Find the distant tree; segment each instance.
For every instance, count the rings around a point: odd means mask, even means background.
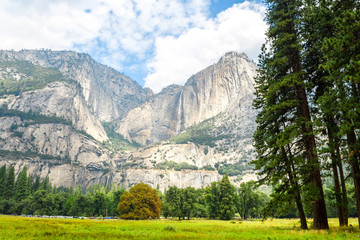
[[[220,209],[220,186],[219,182],[213,182],[209,185],[211,186],[206,187],[206,193],[205,198],[206,206],[208,214],[209,217],[214,219],[218,217],[219,217]]]
[[[26,166],[25,166],[19,175],[16,182],[16,186],[15,193],[16,201],[20,201],[26,198],[28,195],[29,194],[28,189],[27,180],[28,182],[27,175],[27,170]]]
[[[6,179],[4,190],[4,198],[7,199],[13,198],[15,194],[15,170],[13,166],[10,166],[7,174]]]
[[[120,213],[120,217],[126,219],[140,219],[159,218],[161,209],[161,202],[159,198],[155,189],[153,189],[148,185],[143,183],[139,183],[130,188],[130,190],[122,195],[119,203],[118,210]]]
[[[101,192],[96,192],[94,196],[94,200],[93,205],[94,205],[95,215],[100,216],[105,216],[106,214],[106,203],[105,194]]]
[[[125,190],[122,186],[122,188],[115,190],[115,189],[111,192],[110,199],[110,206],[108,211],[108,215],[113,216],[115,216],[119,214],[117,207],[120,201],[122,195],[125,191]]]
[[[165,203],[164,201],[165,209],[165,213],[167,216],[178,217],[179,219],[180,220],[182,216],[182,203],[183,205],[182,196],[182,189],[177,188],[176,186],[172,186],[166,191],[165,196]]]
[[[189,221],[190,217],[190,216],[194,214],[196,210],[197,197],[196,196],[196,190],[192,187],[188,187],[182,190],[182,202],[183,200],[182,209],[182,215],[184,219],[185,215]]]
[[[229,220],[232,218],[234,214],[233,209],[233,201],[234,189],[229,180],[228,176],[224,175],[220,183],[220,219],[225,220]]]
[[[0,198],[3,197],[5,184],[6,176],[6,165],[3,165],[0,169]]]
[[[239,188],[237,190],[235,196],[235,201],[234,199],[235,206],[238,212],[243,219],[247,219],[249,217],[259,217],[261,214],[262,216],[261,212],[265,205],[268,200],[268,196],[255,190],[256,185],[254,181],[250,181],[245,183],[241,183]]]

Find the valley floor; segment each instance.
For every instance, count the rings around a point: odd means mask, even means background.
[[[0,239],[109,239],[260,239],[360,239],[360,232],[357,228],[357,219],[350,219],[349,223],[354,227],[340,228],[338,226],[337,219],[329,219],[330,230],[326,231],[319,231],[314,230],[304,231],[299,229],[299,220],[289,219],[278,219],[268,220],[263,222],[259,220],[247,221],[195,220],[186,221],[162,220],[137,221],[84,219],[54,219],[32,218],[9,216],[0,216]]]

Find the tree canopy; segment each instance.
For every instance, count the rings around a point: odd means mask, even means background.
[[[118,210],[120,214],[120,218],[129,219],[150,219],[148,218],[154,219],[160,217],[161,206],[161,202],[157,193],[155,189],[153,189],[148,185],[143,183],[139,183],[130,188],[130,190],[122,195],[118,206]]]

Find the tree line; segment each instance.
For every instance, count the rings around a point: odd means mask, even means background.
[[[75,188],[55,187],[51,183],[48,177],[41,180],[39,176],[34,176],[27,173],[27,167],[22,168],[17,177],[13,166],[4,166],[0,167],[0,214],[71,216],[99,217],[104,216],[119,216],[125,219],[141,219],[154,218],[162,216],[166,218],[171,217],[181,219],[202,218],[221,219],[226,220],[238,217],[243,219],[272,217],[283,218],[295,218],[300,217],[292,201],[274,205],[279,200],[274,193],[270,196],[258,190],[258,184],[253,181],[245,182],[236,187],[231,184],[227,175],[224,175],[221,181],[212,183],[208,186],[197,189],[192,187],[180,188],[173,186],[162,192],[142,183],[134,185],[127,192],[123,187],[96,185],[90,186],[85,192],[80,185]],[[337,204],[331,179],[327,178],[325,188],[325,195],[330,217],[337,217],[337,212],[333,209]],[[349,194],[349,205],[354,207],[349,208],[349,215],[353,217],[357,216],[354,194]],[[347,184],[349,192],[353,192],[353,185]],[[311,218],[311,212],[306,215]]]
[[[134,186],[127,191],[123,187],[94,185],[84,191],[80,185],[76,188],[54,187],[48,177],[40,180],[40,176],[28,175],[26,167],[22,168],[16,179],[14,166],[3,165],[0,169],[0,214],[35,215],[88,216],[119,216],[126,219],[144,219],[147,214],[143,215],[146,208],[141,204],[147,201],[152,203],[150,209],[157,209],[152,211],[158,214],[148,216],[155,216],[174,217],[181,219],[196,217],[219,219],[232,219],[236,214],[245,219],[262,217],[262,211],[269,199],[267,195],[257,190],[254,182],[242,183],[238,189],[231,184],[226,174],[220,182],[213,182],[209,186],[198,189],[191,187],[184,188],[170,187],[163,193],[158,190],[151,189],[148,185],[142,183]]]
[[[254,134],[254,143],[258,157],[253,162],[260,175],[260,184],[272,185],[274,189],[269,206],[269,211],[287,203],[294,203],[301,221],[301,229],[308,229],[306,218],[309,215],[313,217],[313,228],[318,229],[328,229],[329,204],[324,193],[324,176],[331,176],[333,183],[334,203],[340,226],[348,226],[349,209],[353,208],[349,203],[349,194],[356,198],[356,210],[360,225],[360,171],[359,167],[360,155],[360,26],[360,2],[355,0],[318,0],[314,1],[292,0],[266,0],[267,11],[265,19],[269,27],[266,33],[266,40],[259,58],[259,67],[256,79],[256,98],[253,105],[259,110],[256,121],[257,128]]]
[[[27,167],[23,168],[15,180],[15,170],[13,166],[6,167],[5,165],[0,168],[0,214],[50,215],[57,216],[118,216],[117,208],[121,195],[125,192],[124,188],[114,187],[110,188],[110,185],[105,186],[97,185],[90,186],[85,193],[80,185],[75,189],[71,188],[57,187],[52,185],[48,177],[41,180],[39,176],[35,176],[27,174]]]

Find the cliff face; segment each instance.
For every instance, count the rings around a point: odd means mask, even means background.
[[[191,126],[224,112],[230,112],[243,104],[245,99],[251,99],[254,91],[253,84],[253,79],[256,69],[255,64],[248,59],[245,54],[239,54],[234,52],[230,52],[220,59],[219,62],[211,66],[191,77],[183,87],[178,86],[174,86],[166,88],[160,93],[152,97],[152,99],[129,112],[124,118],[119,121],[116,131],[130,140],[145,145],[170,138]]]
[[[161,191],[173,185],[180,187],[202,187],[221,179],[221,174],[231,173],[231,181],[238,184],[240,180],[248,180],[254,177],[248,163],[254,156],[252,145],[252,133],[255,127],[254,123],[256,112],[252,107],[255,66],[245,55],[232,52],[227,54],[216,63],[191,77],[184,86],[171,85],[155,96],[150,90],[144,89],[128,78],[112,69],[97,63],[87,55],[68,51],[41,51],[26,50],[18,52],[10,51],[0,51],[0,164],[13,164],[18,172],[26,164],[29,172],[43,178],[48,176],[54,185],[76,187],[79,183],[85,188],[95,183],[124,185],[127,189],[136,183],[144,182],[155,188],[159,185]],[[130,144],[120,146],[125,140],[113,132],[109,133],[109,126],[131,141],[135,141],[145,146],[136,148],[127,148]],[[106,131],[100,121],[113,121],[113,125],[105,124]]]
[[[30,50],[14,51],[10,51],[0,50],[0,60],[12,61],[15,60],[25,60],[37,65],[49,68],[55,68],[61,71],[65,77],[76,81],[82,86],[82,94],[86,103],[99,119],[101,121],[111,121],[118,118],[154,94],[150,89],[144,89],[134,81],[122,74],[111,68],[96,62],[87,54],[78,53],[70,51]]]
[[[6,104],[9,109],[17,110],[23,112],[28,112],[37,113],[46,116],[53,116],[62,118],[72,123],[75,128],[80,131],[82,130],[94,137],[97,140],[101,142],[107,140],[108,138],[99,119],[94,116],[88,107],[83,97],[79,92],[76,85],[74,84],[63,82],[55,82],[47,85],[45,88],[32,91],[24,92],[19,96],[15,96],[0,100],[0,103]]]

